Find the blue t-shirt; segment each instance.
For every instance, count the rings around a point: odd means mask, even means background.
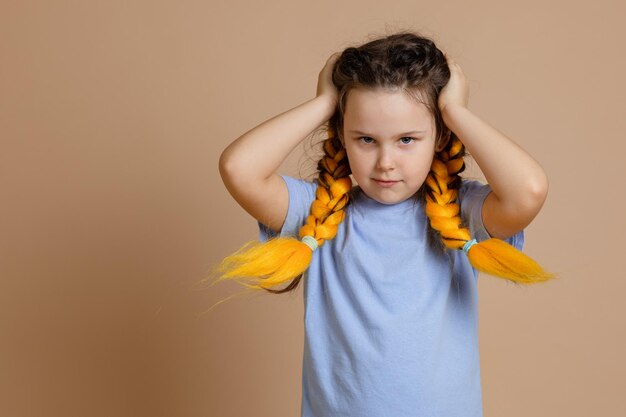
[[[303,356],[301,417],[429,417],[482,416],[482,398],[478,344],[478,314],[477,271],[471,267],[465,254],[458,250],[441,251],[428,245],[427,235],[428,221],[422,204],[412,198],[393,205],[382,204],[370,198],[355,186],[354,194],[335,238],[326,242],[313,253],[311,265],[303,277],[305,342]],[[283,176],[289,190],[289,208],[280,236],[297,235],[310,210],[318,183]],[[481,209],[490,187],[477,181],[463,180],[459,193],[462,217],[470,229],[471,236],[479,241],[490,238],[482,222]],[[521,250],[525,233],[521,231],[506,241]],[[277,235],[259,223],[261,242]]]

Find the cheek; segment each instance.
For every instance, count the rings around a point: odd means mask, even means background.
[[[431,167],[434,154],[422,153],[411,158],[407,158],[404,162],[404,168],[416,174],[421,176],[421,174],[429,172]]]
[[[354,178],[357,182],[363,181],[364,177],[369,177],[370,169],[367,161],[360,154],[346,150],[347,152],[350,169],[352,174]]]
[[[346,154],[350,165],[351,167],[357,165],[358,163],[358,158],[355,154],[354,150],[349,146],[346,147],[344,144],[344,149],[346,150]]]
[[[348,149],[347,147],[346,151],[350,165],[354,170],[361,170],[368,166],[369,162],[368,160],[369,158],[367,154],[354,149]]]
[[[425,158],[422,164],[421,165],[422,176],[426,176],[430,171],[431,170],[432,162],[434,158],[434,155],[430,155],[429,157]]]

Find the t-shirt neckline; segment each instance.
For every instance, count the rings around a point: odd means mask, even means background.
[[[422,204],[413,196],[403,201],[392,204],[384,204],[377,201],[367,195],[359,186],[355,186],[353,190],[353,199],[355,203],[358,202],[360,207],[367,211],[371,210],[378,212],[405,212],[413,209],[417,206],[418,207]]]

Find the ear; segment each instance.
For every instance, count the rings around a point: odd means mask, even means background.
[[[450,130],[446,130],[446,132],[440,140],[435,149],[437,151],[435,152],[440,152],[445,148],[448,143],[450,139],[451,132]]]

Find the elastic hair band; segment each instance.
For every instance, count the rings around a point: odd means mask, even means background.
[[[462,249],[466,254],[467,254],[470,248],[475,244],[477,244],[477,243],[476,239],[471,239],[465,243]]]
[[[301,241],[311,248],[312,251],[314,251],[318,248],[318,244],[316,239],[313,237],[308,235],[301,238]]]

